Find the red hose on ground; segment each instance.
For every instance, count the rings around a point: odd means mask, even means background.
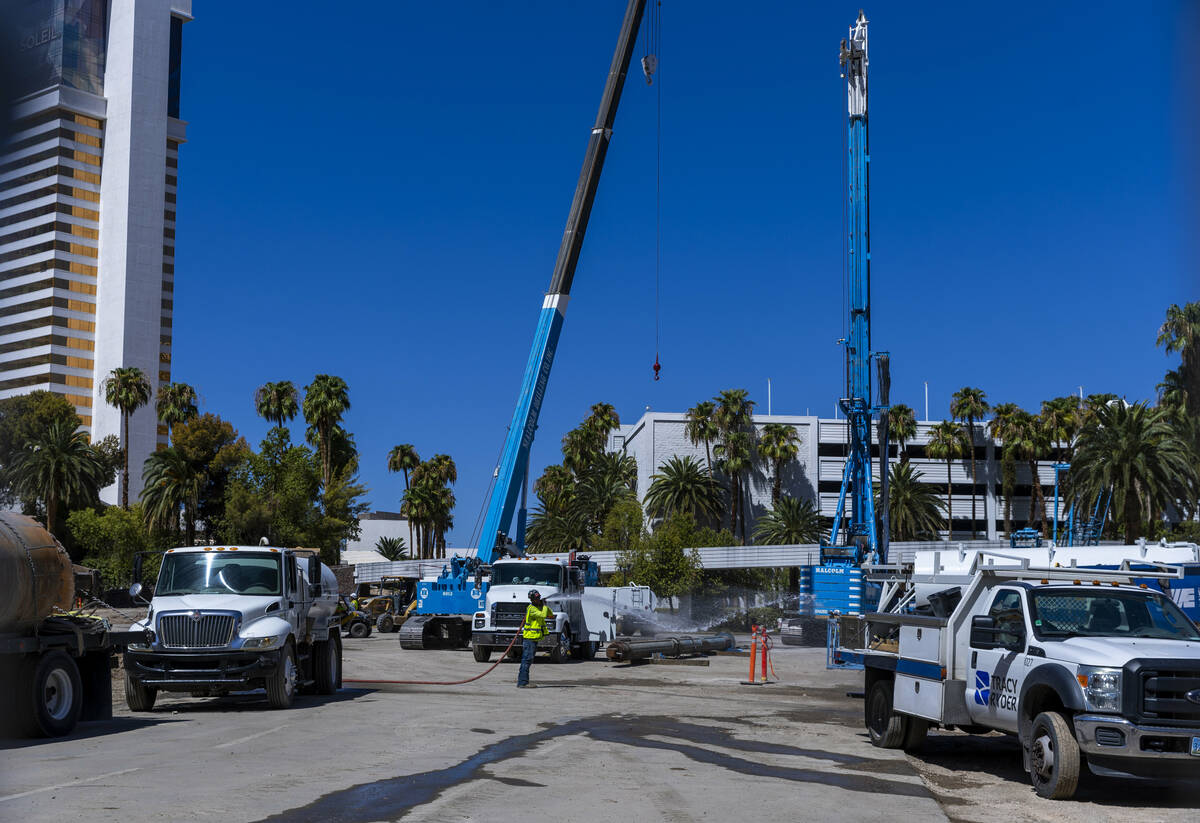
[[[360,679],[343,679],[342,683],[373,683],[395,685],[433,685],[446,686],[463,685],[480,679],[490,673],[503,662],[505,657],[515,644],[518,634],[516,633],[498,660],[482,673],[467,679],[455,681],[430,681],[408,680]]]

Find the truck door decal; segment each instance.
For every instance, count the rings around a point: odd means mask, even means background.
[[[986,706],[989,704],[990,694],[990,682],[991,676],[989,672],[977,670],[975,680],[974,700],[977,705]]]

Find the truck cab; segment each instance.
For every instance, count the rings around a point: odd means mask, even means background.
[[[537,647],[548,652],[553,662],[564,662],[571,657],[584,660],[593,658],[601,643],[609,641],[616,635],[617,611],[611,588],[599,586],[599,566],[585,555],[563,559],[526,557],[497,560],[491,565],[491,575],[484,608],[473,613],[472,648],[477,662],[487,662],[492,652],[520,648],[514,639],[520,632],[529,603],[528,592],[535,588],[554,612],[554,618]]]
[[[300,690],[332,695],[341,684],[341,649],[336,578],[314,551],[263,546],[207,546],[169,549],[164,554],[154,594],[146,616],[132,627],[148,632],[145,642],[130,645],[125,655],[125,688],[128,705],[134,711],[151,711],[159,691],[188,692],[195,696],[215,696],[264,688],[272,708],[286,708]]]
[[[862,663],[865,670],[865,722],[873,743],[887,748],[918,748],[931,725],[973,732],[1001,731],[1019,737],[1026,769],[1037,792],[1047,798],[1070,798],[1077,786],[1081,764],[1098,775],[1200,778],[1200,631],[1170,597],[1143,581],[1180,579],[1181,569],[1135,570],[1120,570],[975,567],[960,587],[961,597],[943,616],[897,612],[866,615],[868,644],[862,649],[836,649],[841,661]]]

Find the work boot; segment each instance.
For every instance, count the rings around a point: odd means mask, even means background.
[[[517,688],[537,688],[536,684],[528,683],[530,684],[518,685]]]

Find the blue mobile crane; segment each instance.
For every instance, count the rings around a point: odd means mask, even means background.
[[[485,569],[492,561],[507,554],[522,555],[524,546],[529,456],[556,351],[571,288],[613,128],[618,105],[644,13],[645,0],[629,0],[570,209],[548,293],[544,296],[531,350],[522,381],[519,398],[508,430],[483,520],[478,547],[471,558],[453,558],[436,580],[421,580],[414,609],[399,631],[402,648],[427,648],[437,645],[461,646],[470,640],[471,616],[485,605],[486,590]],[[509,540],[514,514],[518,514],[514,541]],[[517,513],[518,496],[522,506]]]
[[[846,418],[849,446],[837,506],[829,537],[822,540],[820,565],[812,569],[811,589],[815,614],[862,611],[863,590],[860,566],[865,560],[886,558],[888,528],[886,458],[888,446],[887,416],[890,375],[888,353],[871,350],[869,195],[869,151],[867,89],[868,53],[867,19],[861,10],[848,38],[841,41],[839,60],[846,83],[848,108],[846,172],[846,281],[849,306],[848,333],[843,340],[846,395],[838,401]],[[872,480],[872,424],[874,414],[880,415],[881,497],[881,521],[877,529]],[[873,398],[872,362],[877,370],[877,398]]]

